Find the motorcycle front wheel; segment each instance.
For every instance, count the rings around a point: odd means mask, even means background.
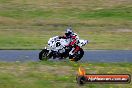
[[[49,50],[45,49],[44,49],[41,51],[40,51],[39,55],[39,59],[42,60],[46,60],[50,57],[48,56]]]

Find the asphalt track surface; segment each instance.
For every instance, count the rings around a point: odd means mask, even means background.
[[[90,51],[85,51],[85,53],[82,59],[81,60],[81,61],[94,62],[132,62],[132,50],[88,50]],[[41,50],[0,50],[0,62],[15,62],[17,61],[22,62],[35,61],[39,61],[38,56],[38,55]]]

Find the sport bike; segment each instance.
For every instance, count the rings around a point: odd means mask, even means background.
[[[48,42],[48,46],[41,50],[39,54],[39,59],[41,60],[56,59],[56,58],[60,59],[64,59],[68,58],[73,61],[78,61],[83,57],[84,53],[83,48],[82,50],[82,46],[86,46],[84,45],[88,44],[88,40],[82,40],[78,39],[76,44],[72,47],[70,47],[68,46],[70,42],[70,39],[66,39],[60,38],[57,36],[50,38]],[[71,54],[75,48],[74,46],[79,46],[79,47],[78,51],[74,52],[74,53],[71,57]]]

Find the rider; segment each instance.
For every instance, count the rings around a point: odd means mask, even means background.
[[[64,36],[59,36],[59,38],[69,39],[70,41],[69,45],[67,46],[70,47],[72,49],[69,53],[70,55],[70,59],[73,58],[73,54],[78,51],[80,47],[78,46],[77,45],[77,44],[79,40],[79,38],[77,34],[73,32],[71,27],[67,28]]]

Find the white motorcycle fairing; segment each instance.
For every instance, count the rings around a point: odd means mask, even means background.
[[[46,47],[50,50],[59,52],[57,51],[61,51],[61,53],[66,51],[65,50],[64,48],[70,43],[69,39],[63,39],[61,38],[60,40],[58,36],[55,37],[51,38],[50,38],[48,42],[48,47]]]
[[[78,61],[83,57],[84,53],[83,49],[81,47],[87,44],[89,42],[86,40],[81,40],[80,41],[79,36],[75,45],[79,46],[80,48],[77,52],[73,53],[75,52],[71,52],[75,49],[74,45],[73,47],[68,47],[71,41],[70,39],[66,39],[60,38],[57,36],[54,37],[50,38],[48,42],[48,46],[39,53],[39,59],[42,60],[46,60],[46,58],[49,59],[51,58],[56,59],[54,58],[64,59],[68,57],[69,57],[70,60],[74,59],[74,61]]]
[[[70,41],[70,39],[63,39],[61,38],[60,40],[58,36],[56,36],[54,37],[49,39],[48,44],[48,49],[54,51],[60,52],[61,50],[61,53],[65,52],[65,47],[69,45]],[[78,41],[77,45],[81,47],[87,44],[88,44],[88,40],[81,40],[83,39],[79,40]]]

